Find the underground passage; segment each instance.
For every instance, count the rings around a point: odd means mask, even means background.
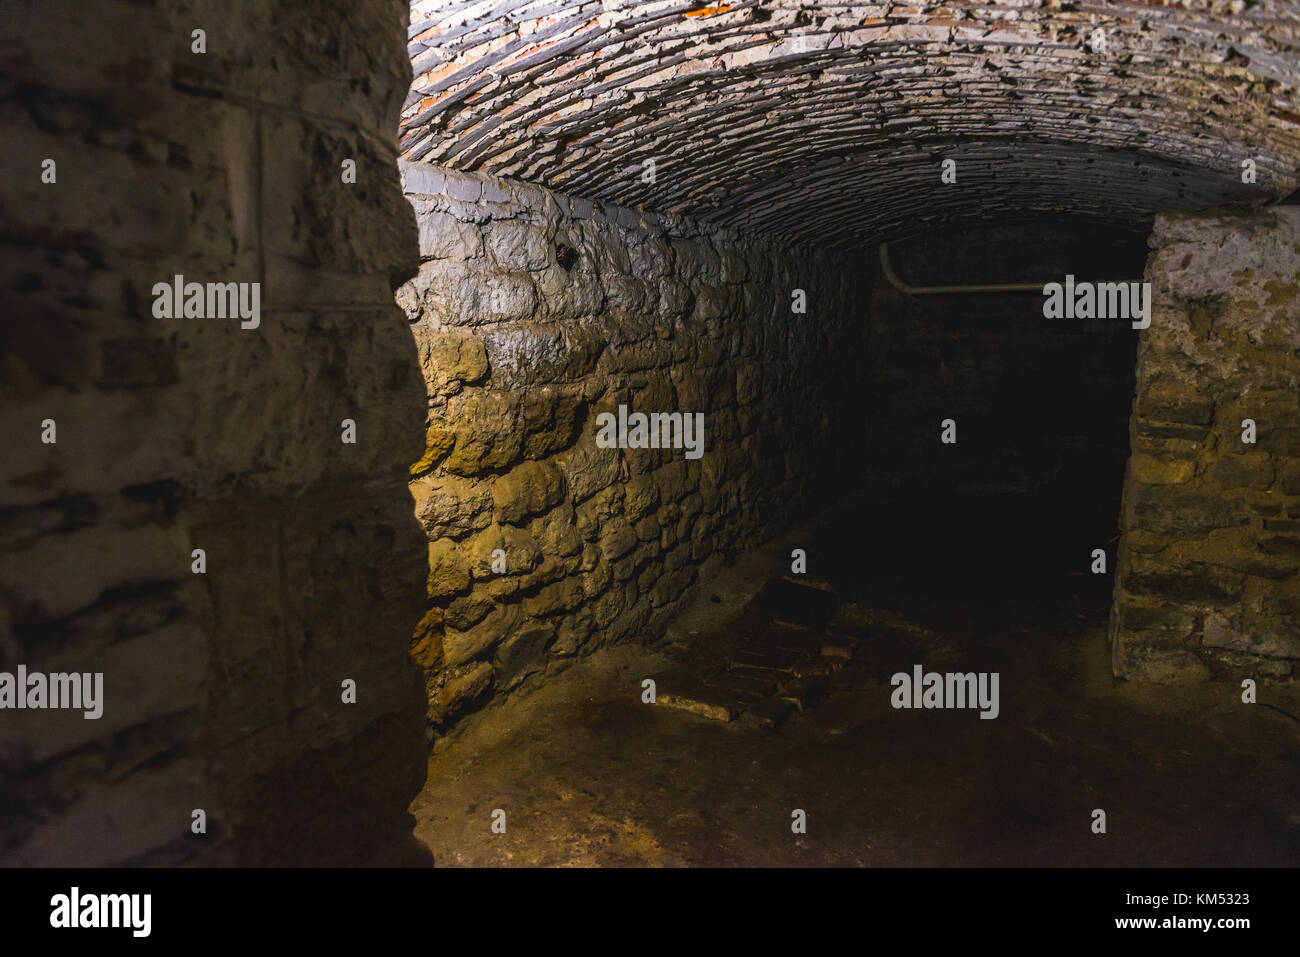
[[[0,529],[0,862],[10,866],[1279,867],[1300,856],[1300,4],[1286,0],[951,0],[935,2],[452,0],[251,3],[13,1],[2,12],[6,314],[0,346],[6,435]]]

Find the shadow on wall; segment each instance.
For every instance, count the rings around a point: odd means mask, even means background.
[[[425,778],[424,700],[408,639],[421,614],[425,536],[413,516],[406,469],[420,454],[425,400],[414,342],[391,293],[417,266],[416,228],[396,172],[394,130],[410,76],[402,0],[281,2],[241,15],[200,2],[148,6],[13,2],[3,9],[4,78],[32,92],[27,110],[11,116],[3,180],[7,230],[3,283],[10,311],[0,330],[0,424],[12,442],[0,473],[0,672],[102,674],[101,717],[50,707],[0,712],[0,863],[37,865],[427,863],[405,810]],[[131,38],[123,43],[97,41],[68,58],[65,24],[75,17],[84,36]],[[238,294],[223,314],[206,284],[229,284]]]
[[[1115,536],[1122,471],[1128,456],[1127,419],[1133,396],[1137,332],[1123,318],[1049,319],[1044,316],[1044,287],[1067,280],[1140,282],[1146,253],[1143,235],[1094,224],[1032,223],[946,232],[890,248],[900,278],[915,287],[948,287],[975,284],[1024,284],[1021,290],[907,295],[882,277],[876,282],[871,355],[874,417],[868,423],[868,442],[874,459],[891,465],[874,478],[884,491],[931,496],[937,491],[966,498],[1009,496],[1061,507],[1092,528],[1087,538],[1099,545]],[[950,420],[954,427],[944,442],[943,422]]]
[[[1104,549],[1113,562],[1124,467],[1129,455],[1128,418],[1133,396],[1137,333],[1127,321],[1112,319],[1053,320],[1045,317],[1043,287],[1072,275],[1081,281],[1141,281],[1146,250],[1143,235],[1094,223],[1052,221],[947,230],[889,247],[900,285],[950,290],[933,294],[904,292],[882,275],[874,287],[871,357],[872,417],[866,422],[869,456],[876,466],[863,481],[873,501],[889,501],[911,524],[892,537],[889,553],[896,569],[937,584],[948,595],[955,589],[1086,587],[1092,600],[1103,594],[1111,581],[1089,574],[1094,549]],[[951,291],[951,286],[1024,284],[1016,290]]]

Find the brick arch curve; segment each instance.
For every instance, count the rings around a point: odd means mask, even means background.
[[[1197,207],[1244,195],[1266,200],[1292,191],[1300,178],[1300,4],[1290,0],[1128,0],[911,3],[772,0],[730,3],[545,0],[530,3],[415,0],[409,42],[415,75],[400,125],[404,158],[518,178],[585,196],[824,245],[847,246],[951,220],[1064,211],[1124,223],[1144,222],[1157,210]],[[957,159],[959,189],[940,184],[941,159]],[[1257,184],[1243,187],[1240,163],[1250,157],[1257,164]],[[640,175],[648,158],[657,161],[654,184]]]

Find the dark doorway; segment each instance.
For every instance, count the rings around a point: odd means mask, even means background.
[[[1137,331],[1124,319],[1045,319],[1043,285],[1064,280],[1141,282],[1145,258],[1144,236],[1097,225],[1029,224],[936,235],[893,246],[888,252],[896,278],[920,288],[1026,283],[1026,290],[913,294],[901,290],[882,273],[874,286],[869,364],[873,386],[864,482],[878,511],[871,552],[890,577],[918,578],[944,593],[1028,590],[1040,594],[1055,587],[1104,605],[1109,592],[1134,386]],[[1106,574],[1093,574],[1093,549],[1106,550]]]

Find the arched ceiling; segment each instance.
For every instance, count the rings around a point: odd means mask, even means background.
[[[628,0],[414,0],[409,40],[415,75],[400,127],[403,157],[518,178],[575,194],[833,246],[864,244],[949,221],[1069,214],[1138,225],[1159,210],[1204,206],[1231,197],[1270,200],[1295,190],[1300,172],[1300,0],[1022,0],[889,3],[776,0],[632,2]],[[941,184],[940,163],[956,159],[957,184]],[[1255,160],[1258,185],[1242,185],[1242,162]],[[645,182],[645,160],[655,160],[653,183]]]

